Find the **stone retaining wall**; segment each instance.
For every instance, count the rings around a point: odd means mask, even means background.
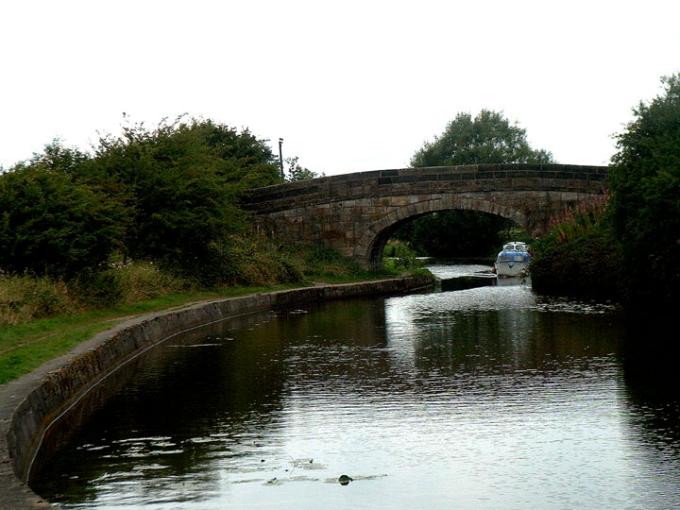
[[[53,435],[61,423],[70,423],[62,419],[80,400],[116,369],[155,345],[177,334],[214,322],[241,315],[269,309],[360,296],[399,293],[432,287],[432,280],[427,275],[359,283],[321,286],[217,300],[147,315],[127,321],[84,342],[67,354],[45,364],[30,374],[0,387],[0,510],[25,510],[52,507],[29,489],[26,484],[41,459],[38,455],[46,435]]]

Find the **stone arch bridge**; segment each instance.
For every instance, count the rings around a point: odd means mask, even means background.
[[[250,190],[243,198],[243,206],[254,214],[257,228],[283,242],[323,243],[356,260],[364,267],[376,267],[380,260],[385,243],[400,225],[418,216],[438,211],[458,209],[480,211],[508,218],[537,236],[545,231],[550,217],[559,210],[589,201],[604,193],[608,167],[553,164],[486,164],[458,166],[414,168],[360,172],[272,186]]]

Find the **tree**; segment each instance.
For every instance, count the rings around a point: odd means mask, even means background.
[[[229,236],[242,228],[245,213],[238,207],[238,196],[241,190],[280,182],[277,165],[270,149],[246,130],[240,132],[227,126],[203,120],[184,121],[180,118],[172,123],[164,122],[151,131],[140,124],[125,127],[121,137],[105,137],[101,139],[91,165],[84,169],[84,177],[102,183],[134,212],[132,225],[127,231],[125,244],[128,254],[134,258],[155,260],[171,270],[198,277],[204,283],[212,283],[226,276],[228,267]]]
[[[622,246],[627,282],[627,299],[636,304],[651,304],[655,306],[670,306],[677,303],[680,293],[680,74],[661,79],[665,91],[647,104],[642,102],[633,111],[634,119],[617,138],[618,152],[613,156],[609,179],[611,194],[611,210],[614,233]]]
[[[487,110],[483,110],[473,119],[469,113],[460,113],[448,124],[443,133],[431,142],[427,142],[416,152],[411,161],[413,167],[448,165],[458,165],[488,163],[552,163],[552,156],[550,152],[532,149],[526,139],[526,131],[515,124],[511,124],[501,113]]]
[[[155,129],[146,129],[143,124],[127,124],[120,136],[102,136],[92,155],[64,147],[56,140],[27,163],[18,165],[0,178],[0,269],[16,272],[28,271],[38,274],[71,277],[105,268],[114,250],[128,257],[155,261],[174,272],[191,276],[208,285],[231,278],[233,270],[229,257],[235,234],[240,233],[246,222],[246,214],[238,205],[242,190],[281,182],[276,161],[269,147],[246,130],[239,130],[207,120],[186,120],[180,117],[173,122],[162,121]]]
[[[296,156],[291,158],[286,158],[286,162],[288,166],[288,170],[286,180],[288,182],[294,182],[312,179],[325,176],[323,173],[319,174],[305,167],[300,166],[298,162],[300,157]]]
[[[552,163],[552,156],[548,151],[532,149],[526,139],[525,130],[510,122],[500,113],[483,109],[475,118],[467,113],[460,113],[448,124],[443,133],[431,142],[427,142],[414,155],[410,163],[413,167],[491,163]],[[407,241],[421,254],[437,256],[469,256],[488,255],[502,242],[501,233],[511,225],[510,220],[491,215],[469,211],[445,211],[419,218],[405,225],[394,236]]]
[[[18,165],[0,177],[0,267],[8,271],[17,273],[28,272],[38,275],[71,278],[83,272],[97,271],[105,266],[114,250],[121,248],[128,216],[127,212],[121,203],[110,199],[98,187],[74,181],[70,173],[77,161],[81,164],[87,159],[82,153],[53,144],[46,149],[45,155],[36,156],[30,163]]]

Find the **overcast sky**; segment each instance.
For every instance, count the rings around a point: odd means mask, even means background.
[[[291,1],[53,0],[49,1],[7,0],[0,5],[0,163],[4,168],[30,156],[55,137],[86,150],[97,138],[97,131],[119,133],[123,112],[152,126],[162,118],[186,113],[249,129],[258,137],[271,140],[274,151],[278,137],[284,138],[284,157],[298,155],[302,165],[327,174],[407,166],[410,158],[425,140],[433,139],[459,111],[476,113],[483,108],[499,110],[526,130],[532,147],[551,150],[559,163],[606,164],[614,151],[613,137],[631,118],[631,107],[660,93],[660,76],[680,72],[680,1],[609,1],[481,1]]]

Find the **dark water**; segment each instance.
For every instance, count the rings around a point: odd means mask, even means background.
[[[624,346],[623,317],[613,306],[542,300],[526,286],[517,285],[333,303],[296,311],[260,314],[228,322],[181,339],[173,339],[121,374],[131,379],[32,485],[37,492],[67,508],[222,509],[230,508],[351,509],[530,509],[661,509],[680,508],[680,404],[675,392],[632,368]],[[336,482],[343,473],[355,479],[345,487]]]

